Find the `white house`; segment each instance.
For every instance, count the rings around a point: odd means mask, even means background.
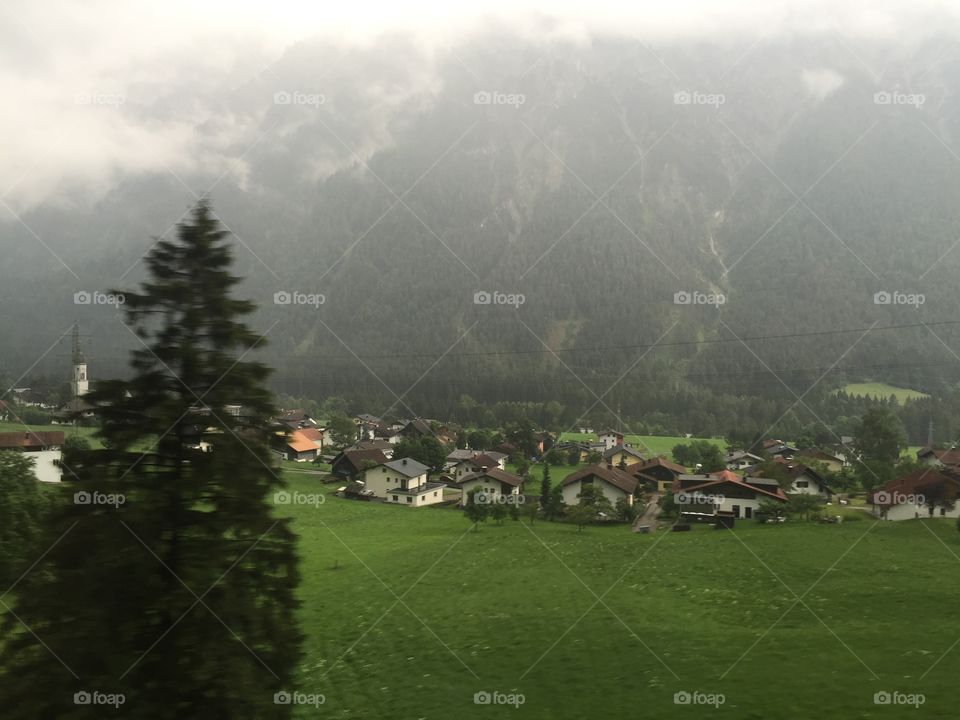
[[[752,518],[762,503],[772,500],[784,503],[788,500],[777,480],[753,477],[744,478],[728,470],[703,476],[680,476],[679,480],[683,488],[675,492],[675,500],[680,507],[681,514],[711,515],[724,514],[737,518]],[[700,483],[690,482],[698,477],[710,478]]]
[[[618,431],[608,429],[598,436],[599,444],[603,444],[603,450],[609,450],[615,446],[624,444],[624,435]]]
[[[489,468],[480,471],[468,474],[460,478],[457,482],[463,493],[461,504],[465,502],[468,495],[472,490],[477,490],[479,498],[482,494],[483,502],[490,504],[503,501],[502,498],[511,498],[519,504],[520,490],[524,479],[517,475],[498,468]]]
[[[935,517],[960,518],[960,481],[931,467],[919,469],[891,481],[872,494],[869,499],[872,506],[872,514],[881,519],[895,521]]]
[[[563,500],[566,505],[579,505],[579,495],[584,485],[592,484],[599,488],[605,497],[613,504],[624,497],[631,506],[638,483],[638,480],[625,471],[615,467],[599,464],[586,467],[572,473],[564,478],[562,482],[562,490]]]
[[[491,451],[480,453],[471,453],[469,457],[459,459],[449,466],[448,472],[451,478],[456,482],[468,475],[480,472],[487,469],[495,469],[505,470],[507,454]],[[448,456],[448,462],[455,454],[461,451],[455,451]]]
[[[810,467],[803,464],[787,465],[787,476],[791,483],[788,492],[795,493],[818,495],[823,501],[828,502],[832,500],[834,493],[822,476]]]
[[[758,464],[764,461],[762,457],[746,451],[740,450],[737,450],[726,453],[724,460],[727,469],[734,471],[741,471]]]
[[[364,487],[378,497],[392,503],[416,507],[438,503],[443,500],[444,483],[430,482],[428,478],[429,468],[415,460],[407,457],[390,461],[368,469],[364,473]]]
[[[22,451],[28,456],[34,459],[34,473],[38,480],[45,482],[61,482],[61,469],[59,465],[62,458],[62,448],[65,438],[64,431],[17,431],[0,433],[0,450],[9,450]]]

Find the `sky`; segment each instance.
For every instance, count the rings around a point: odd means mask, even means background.
[[[409,34],[419,52],[435,57],[487,32],[512,32],[537,43],[559,40],[586,43],[601,35],[631,36],[650,44],[740,40],[770,42],[789,35],[830,34],[856,41],[913,42],[933,33],[955,32],[960,25],[960,3],[937,0],[719,0],[691,0],[616,2],[576,0],[488,0],[451,3],[437,0],[322,2],[227,0],[143,2],[139,0],[0,0],[0,86],[6,106],[0,117],[0,134],[9,140],[0,156],[0,222],[15,222],[17,215],[45,203],[93,202],[122,178],[142,173],[188,173],[199,165],[228,172],[238,164],[235,150],[256,135],[260,117],[219,111],[216,97],[257,77],[296,43],[320,37],[346,45],[375,46],[384,33]],[[830,77],[812,77],[809,82],[829,88]]]

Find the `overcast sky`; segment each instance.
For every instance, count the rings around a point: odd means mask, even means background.
[[[210,167],[232,167],[231,148],[256,130],[256,118],[212,114],[209,97],[258,75],[297,41],[321,35],[368,46],[387,30],[414,34],[424,51],[443,50],[492,26],[505,26],[537,42],[558,37],[587,43],[592,36],[612,33],[633,36],[651,43],[685,42],[691,39],[726,40],[732,37],[772,39],[785,34],[838,33],[851,39],[874,38],[909,42],[930,33],[955,33],[960,25],[960,3],[937,0],[691,0],[612,2],[585,0],[450,2],[446,0],[318,2],[220,0],[145,2],[137,0],[0,0],[0,83],[5,105],[0,122],[5,151],[0,156],[0,222],[12,220],[8,208],[19,212],[46,201],[90,200],[131,172],[188,172],[201,161]],[[145,111],[144,97],[159,98]]]

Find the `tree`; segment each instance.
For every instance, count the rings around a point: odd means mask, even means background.
[[[89,441],[84,437],[80,435],[70,435],[65,438],[62,448],[61,458],[58,463],[60,468],[63,479],[68,481],[77,476],[78,470],[74,470],[74,466],[80,464],[85,454],[89,452],[91,448]]]
[[[892,410],[888,406],[879,405],[870,408],[865,412],[856,428],[854,447],[860,460],[859,466],[855,469],[864,489],[868,492],[878,485],[890,480],[894,475],[894,467],[906,445],[906,436],[902,425]]]
[[[674,493],[671,491],[667,491],[661,496],[659,505],[660,505],[661,514],[666,517],[673,517],[677,515],[679,508]]]
[[[489,515],[498,525],[502,525],[504,519],[508,513],[507,507],[505,503],[497,501],[497,497],[489,506]]]
[[[516,469],[516,473],[521,476],[526,475],[530,467],[530,461],[525,456],[518,452],[517,452],[510,456],[510,461]]]
[[[568,509],[567,516],[571,521],[577,525],[578,532],[582,532],[583,527],[589,524],[595,520],[597,516],[597,511],[592,505],[586,504],[582,502]]]
[[[333,444],[338,447],[343,447],[353,444],[357,438],[357,428],[352,419],[342,414],[337,413],[329,416],[327,420],[327,428],[330,433]]]
[[[797,516],[802,520],[808,520],[818,515],[822,508],[823,502],[819,495],[806,493],[790,493],[788,496],[788,501],[786,509],[787,514]]]
[[[548,503],[551,491],[551,483],[549,462],[544,461],[543,465],[542,478],[540,488],[540,503],[545,509]]]
[[[601,515],[608,518],[614,515],[613,505],[600,488],[593,484],[582,484],[578,497],[579,501],[567,514],[578,525],[578,529],[582,531],[583,526],[594,521]]]
[[[239,278],[230,274],[231,249],[208,205],[202,201],[178,228],[176,239],[158,241],[146,257],[148,276],[140,292],[125,292],[124,314],[143,345],[132,352],[130,379],[103,381],[85,397],[100,423],[97,434],[105,448],[81,452],[73,469],[79,477],[58,492],[55,505],[43,519],[44,530],[30,548],[37,562],[9,597],[0,660],[0,700],[7,718],[102,718],[102,707],[74,703],[74,693],[85,687],[125,695],[125,704],[144,720],[177,717],[239,717],[288,718],[292,706],[274,703],[274,694],[294,680],[301,639],[296,620],[298,571],[289,519],[276,516],[273,502],[286,485],[275,471],[269,444],[275,433],[269,422],[277,413],[265,384],[269,369],[246,358],[262,341],[241,321],[255,306],[230,295]],[[204,438],[214,445],[213,453],[192,449]],[[225,406],[242,402],[242,416],[232,417]],[[80,684],[64,665],[83,676]]]
[[[620,497],[614,505],[614,511],[617,518],[623,522],[632,523],[636,518],[638,514],[638,510],[633,504],[629,503],[625,497]]]
[[[474,532],[479,529],[479,524],[486,520],[489,510],[489,505],[476,502],[476,496],[479,491],[479,487],[469,491],[464,502],[464,513],[467,518],[473,525]]]
[[[545,509],[545,516],[551,521],[563,517],[566,510],[566,506],[563,497],[563,486],[559,484],[554,486],[551,490],[548,503]]]
[[[34,471],[34,459],[26,454],[15,451],[0,451],[0,497],[4,498],[0,506],[0,581],[4,588],[10,588],[32,560],[28,554],[27,549],[40,532],[40,524],[44,502]]]
[[[449,451],[434,436],[427,436],[419,437],[413,436],[402,439],[394,448],[394,457],[398,458],[409,457],[427,466],[434,472],[440,472],[443,468]]]
[[[760,502],[757,509],[755,517],[758,522],[766,522],[767,519],[785,517],[787,509],[783,502],[771,499],[767,499]]]

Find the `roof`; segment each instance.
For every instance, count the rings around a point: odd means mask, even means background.
[[[448,454],[446,459],[449,461],[459,461],[472,458],[476,452],[468,449],[455,449]]]
[[[417,418],[407,423],[401,431],[401,433],[405,433],[411,430],[413,430],[421,434],[428,435],[433,435],[433,431],[428,423],[422,419]]]
[[[598,435],[601,437],[607,435],[612,435],[618,437],[624,437],[624,433],[608,428],[602,433]]]
[[[663,456],[658,456],[644,462],[635,464],[628,466],[626,470],[631,474],[643,473],[657,466],[663,467],[672,471],[678,474],[684,474],[687,472],[686,468],[676,463],[669,461]]]
[[[646,460],[642,453],[628,445],[616,445],[611,448],[604,451],[602,455],[604,459],[609,459],[619,452],[623,452],[638,458],[641,460]]]
[[[512,473],[496,468],[490,468],[485,470],[465,475],[456,484],[461,485],[467,482],[481,478],[488,477],[515,487],[519,487],[523,482],[523,478]]]
[[[65,437],[64,431],[17,431],[0,433],[0,449],[16,448],[20,449],[37,448],[63,445]]]
[[[315,428],[302,428],[297,431],[297,434],[307,438],[308,439],[315,442],[323,442],[323,433],[319,430]]]
[[[627,493],[633,493],[636,489],[638,483],[637,479],[624,470],[604,465],[597,464],[583,468],[568,475],[564,478],[561,484],[565,486],[592,476],[596,477]]]
[[[890,481],[873,493],[869,498],[871,504],[889,507],[901,503],[892,501],[899,499],[897,496],[922,495],[925,488],[944,486],[955,493],[960,491],[960,481],[953,478],[933,468],[918,469]],[[880,502],[888,498],[889,502]],[[886,498],[880,493],[886,493]]]
[[[925,456],[932,455],[941,463],[945,465],[960,465],[960,450],[953,448],[948,449],[925,447],[917,452],[918,459]]]
[[[302,452],[315,451],[318,449],[316,443],[303,435],[301,431],[295,430],[290,434],[289,438],[286,442],[286,446],[297,452]]]
[[[683,488],[687,492],[703,491],[714,489],[726,484],[732,484],[781,501],[786,501],[787,497],[777,482],[763,478],[751,478],[749,482],[743,478],[729,471],[723,471],[711,475],[717,479],[699,485],[695,485]],[[759,487],[760,484],[768,485],[770,487]],[[760,480],[767,481],[763,483],[756,483]]]
[[[357,416],[357,419],[363,422],[376,424],[380,424],[382,422],[380,418],[367,413],[362,413]]]
[[[799,455],[803,457],[818,460],[832,461],[839,462],[843,462],[841,458],[833,454],[818,448],[807,448],[799,451]]]
[[[354,472],[358,472],[364,469],[363,466],[364,461],[371,461],[374,466],[381,465],[389,461],[386,456],[380,449],[366,449],[362,450],[346,450],[340,453],[334,460],[332,464],[338,465],[343,462],[347,463],[353,468]]]
[[[396,471],[409,477],[416,477],[425,474],[429,472],[429,467],[411,458],[402,458],[383,463],[382,465]]]
[[[345,449],[348,450],[369,450],[373,449],[384,450],[392,449],[393,446],[386,440],[375,440],[361,440]]]

